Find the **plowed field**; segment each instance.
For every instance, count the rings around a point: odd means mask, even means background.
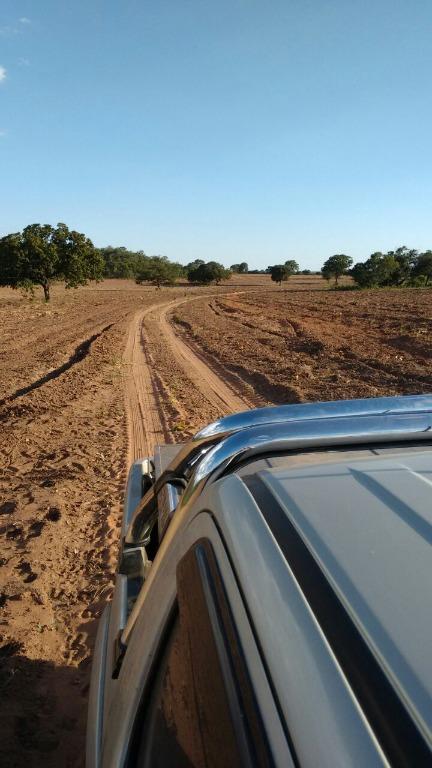
[[[279,291],[264,291],[257,294],[241,294],[214,298],[183,305],[172,314],[172,321],[185,340],[204,355],[226,380],[249,385],[256,396],[270,403],[282,403],[428,392],[432,391],[432,292],[428,290],[344,291],[298,291],[283,289]]]

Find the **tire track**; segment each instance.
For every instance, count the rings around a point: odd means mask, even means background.
[[[235,393],[233,389],[210,368],[203,359],[196,355],[194,351],[180,338],[175,333],[167,317],[169,308],[164,308],[159,314],[157,319],[161,332],[171,349],[173,356],[181,366],[193,384],[199,389],[206,399],[220,411],[221,415],[246,410],[251,407],[251,403],[246,398]]]
[[[167,345],[174,360],[179,364],[194,387],[202,394],[206,401],[214,406],[221,416],[234,412],[243,411],[255,406],[251,399],[237,393],[221,378],[181,339],[175,334],[167,316],[174,308],[190,301],[206,298],[205,294],[192,298],[172,300],[137,312],[130,325],[123,361],[127,371],[125,385],[125,406],[128,431],[128,465],[138,458],[152,455],[157,444],[175,441],[165,418],[157,379],[147,339],[146,328],[148,323],[155,323],[160,333],[160,337]]]
[[[130,325],[123,361],[127,370],[125,386],[125,407],[128,432],[128,466],[138,458],[152,455],[156,443],[165,441],[166,435],[151,375],[151,363],[146,346],[143,330],[143,320],[150,310],[140,311],[134,317]]]

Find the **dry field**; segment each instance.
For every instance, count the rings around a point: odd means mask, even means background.
[[[249,385],[256,396],[270,403],[298,402],[428,392],[432,391],[432,294],[431,290],[339,291],[304,290],[300,293],[292,280],[292,287],[255,294],[239,294],[191,303],[176,310],[172,319],[184,339],[216,366],[221,376],[232,381],[233,386]]]
[[[321,279],[297,277],[281,288],[273,287],[267,276],[244,276],[218,288],[198,289],[183,286],[159,291],[124,281],[111,281],[76,291],[54,290],[51,305],[25,299],[10,290],[0,289],[0,421],[1,425],[0,574],[0,763],[5,766],[82,766],[91,652],[97,618],[111,590],[111,574],[116,560],[121,501],[128,463],[136,456],[150,453],[156,441],[180,442],[204,424],[226,413],[262,404],[427,391],[432,390],[432,291],[327,292]]]

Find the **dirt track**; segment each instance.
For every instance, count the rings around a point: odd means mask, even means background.
[[[248,409],[254,402],[245,395],[238,394],[230,387],[210,368],[205,360],[197,354],[175,334],[166,316],[176,308],[191,301],[187,298],[162,303],[155,307],[137,312],[131,323],[123,360],[126,368],[125,395],[125,408],[128,426],[129,463],[137,458],[152,454],[157,443],[173,441],[173,434],[163,408],[160,379],[149,342],[149,337],[159,335],[162,344],[166,344],[172,357],[171,367],[174,361],[182,370],[182,380],[186,377],[187,381],[185,392],[189,392],[191,386],[204,397],[204,402],[213,407],[218,415]]]

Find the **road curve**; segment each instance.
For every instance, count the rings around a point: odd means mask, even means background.
[[[200,392],[207,402],[211,403],[221,415],[246,410],[253,405],[247,398],[236,393],[181,339],[175,334],[167,316],[175,307],[192,300],[206,298],[202,295],[195,298],[178,299],[162,303],[136,313],[130,325],[123,360],[125,371],[125,405],[128,434],[128,464],[140,457],[152,455],[156,443],[173,442],[157,395],[158,387],[152,362],[151,349],[147,342],[146,327],[149,322],[156,323],[160,332],[160,339],[166,343],[174,360],[181,366],[192,385]]]

